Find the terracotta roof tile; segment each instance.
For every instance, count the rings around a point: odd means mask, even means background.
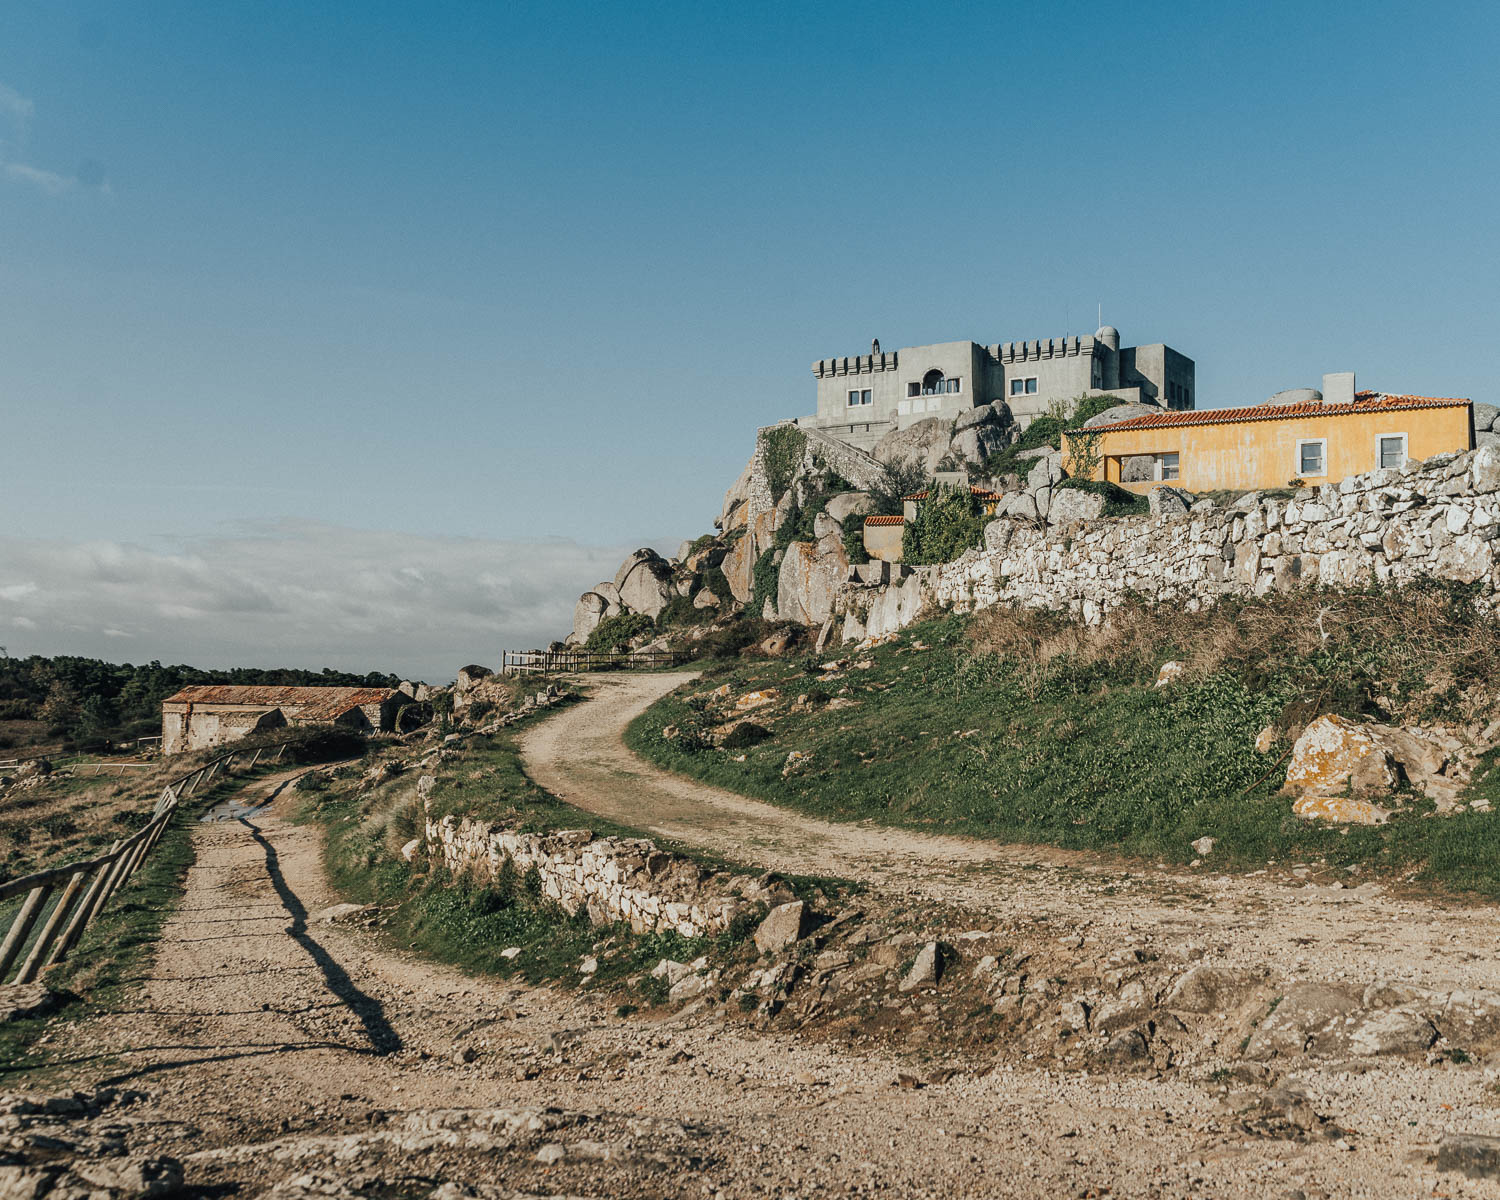
[[[393,689],[377,688],[256,685],[191,685],[168,697],[164,703],[180,703],[293,708],[298,718],[336,717],[356,707],[384,702],[396,694]]]
[[[1101,427],[1099,432],[1112,433],[1116,431],[1245,422],[1294,419],[1303,417],[1356,415],[1361,413],[1464,406],[1471,402],[1465,398],[1448,398],[1359,392],[1352,403],[1342,404],[1317,401],[1284,405],[1264,404],[1233,408],[1192,410],[1149,414]]]
[[[905,518],[898,515],[876,515],[866,517],[863,523],[867,526],[889,526],[904,525]]]

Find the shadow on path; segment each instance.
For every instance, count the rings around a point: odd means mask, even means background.
[[[283,905],[292,917],[292,923],[287,932],[309,955],[317,965],[328,987],[362,1023],[372,1051],[377,1054],[389,1054],[402,1049],[402,1039],[387,1020],[380,1002],[361,991],[334,957],[308,934],[306,924],[307,912],[299,897],[286,881],[280,868],[278,852],[255,824],[242,818],[241,822],[264,850],[267,873]]]

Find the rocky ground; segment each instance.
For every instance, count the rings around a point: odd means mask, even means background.
[[[470,978],[391,946],[376,927],[332,921],[315,828],[288,823],[276,802],[242,820],[202,825],[185,897],[129,1007],[49,1034],[60,1065],[47,1080],[13,1079],[0,1111],[0,1196],[200,1194],[494,1196],[803,1196],[878,1193],[907,1196],[1484,1196],[1495,1185],[1460,1173],[1492,1169],[1491,1145],[1454,1136],[1500,1134],[1500,1103],[1487,1062],[1496,918],[1491,910],[1408,896],[1395,883],[1325,878],[1292,863],[1252,878],[1138,868],[1094,858],[819,822],[654,773],[618,746],[622,723],[677,679],[649,676],[608,679],[597,698],[536,725],[525,748],[535,778],[573,803],[770,868],[858,876],[872,885],[841,924],[809,942],[805,985],[787,998],[793,1013],[818,979],[822,1018],[807,1008],[799,1025],[711,999],[621,1016],[613,997]],[[889,978],[887,1037],[851,1039],[834,1019],[850,972],[874,966]],[[990,1042],[944,1038],[949,1005],[976,998],[1007,1015]],[[928,944],[944,965],[943,978],[919,977]],[[942,921],[916,936],[911,914]]]

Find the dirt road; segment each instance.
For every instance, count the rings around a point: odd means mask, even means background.
[[[1000,1065],[979,1057],[946,1081],[917,1089],[894,1087],[897,1074],[921,1065],[785,1035],[759,1034],[700,1008],[661,1021],[617,1015],[607,1001],[471,978],[388,947],[374,930],[318,919],[334,900],[321,873],[318,830],[286,821],[284,793],[265,810],[250,796],[243,819],[200,825],[185,897],[132,1004],[56,1036],[76,1085],[140,1089],[145,1097],[95,1116],[27,1118],[103,1170],[155,1154],[179,1159],[193,1188],[288,1196],[792,1196],[885,1194],[908,1197],[1141,1195],[1312,1196],[1483,1195],[1485,1186],[1433,1171],[1427,1159],[1444,1128],[1481,1128],[1490,1117],[1478,1073],[1397,1063],[1377,1073],[1309,1073],[1303,1082],[1351,1136],[1344,1144],[1252,1133],[1201,1083],[1182,1078],[1111,1077]],[[581,802],[624,808],[650,824],[667,804],[673,834],[721,838],[727,828],[762,834],[737,849],[768,863],[817,861],[822,869],[899,871],[902,886],[921,887],[934,843],[862,830],[810,827],[777,810],[724,802],[727,814],[694,821],[694,786],[660,781],[609,746],[622,717],[669,680],[613,680],[604,700],[563,713],[527,744],[532,768]],[[1010,868],[1000,861],[997,876],[941,872],[939,887],[984,892]],[[1069,886],[1077,904],[1077,875],[1057,866],[1028,895]],[[828,862],[814,845],[844,856]]]
[[[530,729],[522,746],[526,769],[541,786],[576,806],[738,859],[785,871],[844,875],[896,894],[918,894],[980,912],[1027,915],[1104,944],[1149,938],[1169,942],[1191,939],[1221,962],[1268,967],[1279,974],[1372,981],[1378,979],[1490,989],[1500,985],[1493,949],[1500,941],[1500,909],[1488,905],[1448,904],[1392,893],[1386,886],[1350,876],[1326,886],[1304,882],[1285,864],[1274,874],[1223,876],[1208,866],[1189,871],[1130,864],[1050,848],[1006,845],[884,828],[869,822],[842,824],[819,820],[660,771],[625,749],[620,735],[636,714],[692,677],[691,673],[591,676],[596,697]]]

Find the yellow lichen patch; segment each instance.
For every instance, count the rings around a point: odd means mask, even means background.
[[[1306,794],[1293,803],[1294,814],[1305,819],[1317,819],[1343,824],[1377,825],[1385,823],[1391,816],[1391,812],[1363,799],[1338,796],[1332,797]]]
[[[1286,790],[1326,796],[1350,788],[1357,792],[1389,791],[1397,783],[1397,776],[1387,751],[1369,730],[1343,717],[1331,714],[1319,717],[1311,723],[1297,740],[1286,779]]]
[[[772,687],[745,693],[734,702],[737,710],[744,711],[775,703],[780,700],[780,692]]]

